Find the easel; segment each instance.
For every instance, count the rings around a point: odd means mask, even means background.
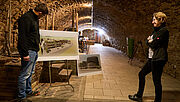
[[[74,87],[70,84],[69,80],[69,76],[68,73],[69,75],[68,71],[69,73],[68,64],[68,60],[77,60],[79,59],[78,48],[78,32],[74,32],[62,31],[44,30],[40,30],[40,34],[42,37],[46,37],[48,36],[53,37],[64,38],[64,37],[72,39],[72,41],[70,40],[71,41],[70,43],[66,42],[66,43],[70,45],[68,46],[67,44],[66,48],[70,48],[70,47],[74,46],[73,48],[73,52],[70,53],[65,51],[68,49],[59,49],[58,51],[62,50],[64,54],[60,55],[56,53],[58,53],[57,50],[55,55],[54,55],[49,53],[47,57],[47,55],[43,55],[42,53],[42,55],[38,57],[38,61],[48,61],[49,65],[47,67],[49,70],[49,79],[50,77],[49,81],[50,83],[49,87],[46,92],[46,94],[48,90],[50,87],[54,87],[56,86],[52,86],[52,77],[51,70],[52,66],[50,65],[52,65],[51,61],[58,61],[62,60],[65,61],[67,74],[65,77],[66,78],[67,76],[67,82],[69,83],[65,85],[70,85],[72,88],[74,92]],[[69,39],[64,39],[68,41]],[[58,47],[56,46],[52,45],[55,47]],[[52,51],[51,53],[53,53]]]
[[[134,48],[133,52],[132,57],[129,57],[128,63],[132,64],[132,62],[137,51],[139,47],[140,44],[141,49],[142,47],[143,53],[145,56],[146,56],[144,52],[144,49],[141,41],[138,41]]]
[[[48,66],[49,70],[49,79],[50,83],[48,88],[45,92],[45,96],[46,95],[48,90],[52,87],[64,86],[67,85],[71,86],[73,93],[74,91],[74,87],[70,84],[69,80],[68,71],[68,60],[67,59],[65,60],[67,72],[67,78],[68,84],[55,86],[50,85],[52,84],[52,79],[51,70],[52,66],[51,65],[51,61],[47,61],[49,62],[49,68]]]

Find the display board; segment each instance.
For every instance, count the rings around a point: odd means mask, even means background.
[[[38,52],[38,56],[39,56],[37,61],[44,61],[61,60],[78,60],[79,58],[78,52],[79,54],[78,47],[78,32],[63,31],[47,30],[40,30],[40,51]]]
[[[99,54],[90,54],[86,55],[79,55],[78,68],[78,76],[83,76],[97,74],[102,73],[101,63],[100,56]]]

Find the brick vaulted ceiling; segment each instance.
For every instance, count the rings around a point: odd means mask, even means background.
[[[134,34],[134,32],[139,33],[146,33],[151,25],[151,17],[153,13],[158,11],[162,11],[170,15],[170,13],[174,13],[178,15],[178,10],[176,10],[177,11],[177,13],[173,12],[171,12],[169,8],[173,6],[174,7],[176,6],[179,5],[179,0],[11,0],[12,4],[15,4],[12,6],[12,8],[18,6],[17,4],[20,4],[20,7],[16,7],[20,9],[20,11],[17,10],[16,8],[15,9],[11,9],[17,12],[12,12],[13,14],[15,14],[15,17],[12,16],[12,21],[14,17],[16,21],[17,17],[16,14],[18,14],[17,11],[20,12],[18,16],[25,12],[27,9],[24,9],[24,5],[29,5],[29,8],[34,7],[35,4],[40,1],[40,2],[44,2],[47,3],[48,7],[50,8],[49,20],[50,23],[52,19],[52,12],[54,12],[55,10],[56,14],[55,14],[55,26],[58,30],[64,30],[64,28],[70,28],[72,25],[72,8],[76,9],[76,12],[78,12],[79,15],[79,22],[78,22],[79,28],[81,30],[81,29],[84,29],[84,27],[90,27],[92,26],[96,28],[103,29],[109,36],[113,38],[117,38],[119,35],[122,35],[122,36],[126,35],[127,36]],[[0,0],[0,5],[2,8],[1,9],[4,9],[2,5],[8,5],[8,3],[10,0]],[[93,6],[92,7],[85,7],[84,4],[93,4]],[[6,19],[5,12],[1,18]],[[145,29],[147,27],[148,29]],[[7,10],[5,10],[7,12]],[[142,29],[144,29],[143,31]],[[48,24],[51,25],[51,24]],[[144,25],[144,26],[141,26]]]
[[[145,24],[145,22],[147,26],[151,26],[151,17],[154,12],[156,12],[156,8],[159,6],[160,2],[162,2],[165,0],[94,0],[93,3],[93,26],[98,27],[99,27],[105,30],[109,36],[115,38],[119,36],[119,35],[130,34],[139,29],[141,29],[141,26]]]
[[[48,6],[50,11],[49,18],[49,28],[51,28],[52,17],[52,13],[55,12],[55,26],[57,30],[64,30],[72,27],[72,9],[74,8],[78,14],[79,20],[78,24],[79,26],[79,30],[83,29],[86,27],[91,27],[103,29],[108,36],[112,38],[116,38],[140,34],[147,34],[151,32],[149,29],[151,29],[152,25],[151,24],[152,15],[154,12],[161,11],[166,12],[167,16],[172,15],[174,15],[169,17],[170,21],[175,21],[178,19],[179,11],[179,0],[11,0],[12,3],[12,22],[14,19],[14,21],[21,15],[28,10],[28,8],[34,7],[39,1],[47,3]],[[9,2],[10,0],[0,0],[1,12],[3,14],[1,17],[2,22],[6,22]],[[83,5],[86,4],[92,4],[92,7],[88,7]],[[40,28],[43,28],[44,25],[42,21],[41,23],[42,23]],[[3,6],[6,5],[6,7]],[[25,6],[30,6],[28,7]]]
[[[179,4],[178,0],[128,0],[75,0],[77,7],[77,8],[79,15],[79,25],[80,29],[83,29],[83,27],[89,27],[91,26],[95,28],[99,28],[104,30],[110,37],[115,38],[116,38],[122,35],[123,36],[128,36],[136,34],[148,33],[152,32],[149,30],[151,26],[152,27],[151,23],[152,15],[154,12],[161,11],[165,12],[168,15],[170,15],[169,7],[176,6]],[[91,7],[85,7],[79,6],[84,3],[93,3],[92,9]],[[94,18],[89,18],[92,17]]]

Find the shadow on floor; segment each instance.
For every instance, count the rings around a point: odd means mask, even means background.
[[[164,102],[180,102],[180,91],[165,91],[167,90],[163,91],[163,97],[162,95],[163,101]]]
[[[165,91],[167,90],[163,91],[162,98],[162,102],[180,102],[180,91]],[[144,102],[149,101],[153,101],[154,100],[154,96],[145,96],[143,97],[143,101],[146,101]]]
[[[101,99],[97,100],[99,99],[94,100],[96,99],[90,100],[75,100],[63,99],[49,98],[36,98],[31,100],[33,101],[31,102],[132,102],[130,101],[116,100],[99,100]]]

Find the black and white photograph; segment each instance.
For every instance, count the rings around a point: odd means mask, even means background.
[[[101,64],[100,55],[98,54],[90,54],[88,55],[79,55],[78,68],[78,75],[81,76],[95,74],[103,72],[102,71]]]

